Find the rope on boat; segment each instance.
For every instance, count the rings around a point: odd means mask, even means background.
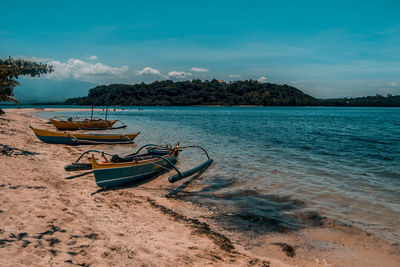
[[[68,136],[72,137],[74,139],[71,141],[79,143],[78,139],[74,136],[68,133]]]
[[[84,128],[82,122],[80,121],[76,121],[80,124],[80,128],[78,129],[80,129]]]
[[[167,167],[166,167],[163,165],[155,163],[152,164],[157,167],[158,167],[167,171],[170,171],[171,169]]]
[[[123,128],[128,126],[125,124],[120,120],[116,120],[116,122],[119,122],[123,125],[121,127]]]
[[[130,143],[131,142],[133,141],[128,137],[130,136],[127,135],[123,135],[120,137],[124,137],[128,139]]]

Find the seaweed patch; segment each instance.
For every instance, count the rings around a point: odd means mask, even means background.
[[[52,235],[57,232],[66,232],[66,230],[62,229],[59,227],[52,224],[50,225],[49,226],[49,230],[43,232],[38,234],[35,238],[37,239],[41,239],[46,235]]]
[[[46,189],[46,187],[44,186],[38,186],[22,185],[13,185],[13,186],[9,184],[9,189],[11,189],[15,190],[21,188],[30,189],[34,189],[38,190],[42,189]]]
[[[223,250],[229,252],[233,252],[235,248],[229,238],[221,234],[210,229],[209,225],[196,219],[188,218],[187,217],[175,212],[167,207],[157,204],[153,199],[147,198],[147,201],[154,207],[160,209],[164,213],[169,215],[177,221],[182,221],[186,223],[190,226],[195,229],[192,234],[206,235],[208,237],[217,245]]]
[[[285,252],[287,256],[292,257],[294,257],[296,254],[295,249],[294,247],[290,245],[285,243],[277,242],[278,243],[273,243],[271,244],[276,245],[281,247],[283,252]]]
[[[8,146],[9,145],[0,144],[0,155],[4,155],[10,157],[24,155],[22,156],[35,155],[39,155],[39,153],[20,149]]]

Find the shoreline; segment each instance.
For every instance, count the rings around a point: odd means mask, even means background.
[[[218,107],[216,108],[223,107],[250,108],[258,107],[262,108],[275,107],[275,108],[279,107],[286,108],[291,107],[298,108],[302,107],[307,108],[313,107],[317,108],[390,108],[399,109],[400,106],[365,106],[345,105],[341,106],[329,105],[272,105],[268,106],[258,105],[195,105],[177,106],[165,105],[143,106],[137,106],[115,105],[109,105],[109,109],[118,108],[122,108],[120,107],[127,108],[141,108],[168,107]],[[68,105],[62,104],[58,105],[36,104],[22,104],[20,108],[16,108],[14,103],[9,105],[0,105],[0,109],[31,109],[38,108],[53,109],[61,111],[66,110],[72,111],[73,110],[90,110],[83,107],[88,107],[83,105],[82,108],[77,108],[78,105]],[[48,108],[45,106],[64,106],[60,108],[54,107]],[[94,110],[101,111],[105,108],[96,108]],[[99,105],[95,107],[106,107],[107,105]],[[24,105],[29,107],[23,107]],[[67,108],[65,106],[71,106]]]
[[[3,174],[0,183],[1,200],[0,213],[1,223],[0,238],[1,264],[5,266],[21,264],[26,265],[72,264],[105,265],[117,264],[122,265],[199,265],[266,266],[395,266],[400,261],[399,248],[364,232],[350,227],[327,223],[324,227],[309,227],[299,231],[251,237],[245,243],[243,234],[229,231],[211,221],[207,216],[210,211],[195,204],[166,196],[165,191],[170,191],[180,185],[166,186],[168,173],[141,185],[104,191],[98,190],[92,175],[70,180],[63,179],[71,174],[64,171],[63,167],[76,159],[79,154],[89,148],[85,146],[74,147],[70,146],[45,144],[38,140],[28,128],[29,123],[40,124],[42,128],[51,128],[33,113],[44,110],[24,109],[5,109],[6,115],[0,116],[1,138],[0,143],[8,147],[0,155],[0,170]],[[47,108],[43,112],[91,110],[89,109]],[[110,150],[109,146],[102,145],[95,149]],[[112,149],[118,151],[118,145]],[[190,187],[183,189],[190,192]]]

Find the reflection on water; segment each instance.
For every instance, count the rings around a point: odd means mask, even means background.
[[[122,111],[111,112],[109,117],[123,120],[129,127],[121,132],[141,131],[137,141],[139,145],[147,143],[174,144],[179,142],[183,145],[200,145],[205,147],[215,161],[213,165],[198,179],[193,180],[194,188],[199,188],[188,194],[176,194],[180,198],[202,204],[214,206],[224,218],[229,218],[230,227],[242,227],[247,224],[259,224],[269,231],[280,231],[302,227],[304,222],[319,223],[320,218],[317,214],[352,224],[389,239],[398,239],[400,215],[400,108],[361,108],[281,107],[249,108],[227,107],[145,107],[141,112],[136,108],[129,108]],[[200,151],[183,151],[178,166],[184,169],[192,167],[206,159]],[[78,115],[89,115],[89,112],[71,112],[71,116]],[[131,152],[129,147],[123,147],[119,154]],[[55,115],[43,113],[42,117]]]

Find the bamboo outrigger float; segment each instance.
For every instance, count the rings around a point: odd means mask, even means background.
[[[79,145],[84,145],[107,144],[131,144],[140,132],[129,134],[89,134],[79,133],[57,132],[40,129],[34,128],[31,126],[29,126],[33,131],[37,137],[41,140],[46,143],[56,144]]]
[[[93,171],[85,174],[94,173],[96,183],[100,187],[111,187],[140,180],[157,175],[166,170],[174,169],[177,173],[168,178],[169,182],[173,183],[190,176],[208,167],[213,161],[202,147],[194,146],[179,147],[179,145],[174,147],[168,146],[161,146],[149,144],[142,147],[135,153],[122,157],[95,150],[90,150],[85,152],[79,157],[75,163],[65,166],[65,170],[70,171],[92,170]],[[202,149],[207,157],[207,160],[198,166],[188,171],[182,172],[175,166],[179,153],[183,149],[189,148],[198,148]],[[91,156],[91,163],[78,163],[88,153],[100,153],[105,160],[104,162],[99,162],[95,158],[93,154]],[[148,153],[138,154],[140,151],[147,147]],[[106,156],[111,157],[109,160]]]

